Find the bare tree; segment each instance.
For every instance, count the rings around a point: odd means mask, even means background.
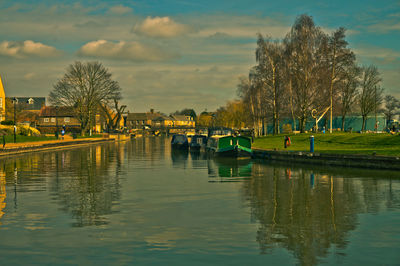
[[[372,66],[364,67],[362,69],[362,75],[360,92],[359,97],[359,101],[360,109],[362,117],[362,131],[365,131],[365,125],[367,117],[373,112],[377,113],[376,112],[377,109],[382,102],[383,98],[383,89],[378,85],[382,80],[378,71],[375,66],[371,65]]]
[[[355,65],[353,65],[346,68],[342,75],[339,86],[339,99],[341,114],[341,130],[344,131],[345,125],[345,120],[347,115],[351,110],[357,100],[358,93],[359,79],[361,72],[361,68]]]
[[[330,133],[332,133],[333,106],[334,100],[334,87],[335,83],[340,82],[341,73],[345,72],[346,66],[354,64],[355,56],[353,52],[347,47],[348,43],[345,39],[345,28],[341,27],[334,32],[329,38],[328,45],[329,53],[328,60],[331,69],[330,82]]]
[[[393,118],[394,116],[399,114],[400,112],[400,101],[393,96],[391,95],[386,95],[384,99],[385,101],[384,113],[387,121],[393,120]]]
[[[100,104],[116,98],[120,98],[120,93],[121,89],[118,82],[111,80],[111,74],[100,62],[92,62],[82,63],[78,61],[69,66],[65,75],[53,86],[53,90],[50,92],[49,99],[53,105],[62,106],[70,106],[74,108],[76,117],[80,121],[82,134],[83,134],[88,130],[91,125],[91,121],[94,114]]]
[[[123,113],[127,106],[125,105],[120,105],[119,103],[120,99],[119,98],[115,98],[110,101],[107,101],[101,102],[99,106],[102,112],[106,119],[107,129],[110,130],[115,130],[119,129],[119,124],[120,126],[121,119],[123,119]]]
[[[317,100],[320,95],[318,92],[321,85],[321,69],[323,69],[320,61],[322,44],[326,39],[320,28],[315,26],[312,17],[305,15],[301,15],[296,20],[290,32],[286,37],[285,43],[290,45],[292,50],[291,54],[292,62],[292,81],[293,93],[296,107],[296,112],[299,118],[300,127],[300,131],[304,133],[306,121],[313,107],[321,103]]]
[[[247,77],[240,77],[238,86],[237,87],[237,93],[244,103],[245,109],[249,110],[255,133],[258,137],[260,134],[260,121],[261,113],[258,98],[257,100],[257,95],[259,95],[258,90],[259,87],[256,85],[255,78],[255,74],[251,75],[251,74]]]
[[[290,112],[292,119],[293,126],[293,130],[297,130],[296,125],[296,121],[294,107],[294,103],[293,82],[293,62],[294,54],[293,43],[290,42],[289,38],[285,38],[283,41],[284,49],[284,54],[283,63],[284,67],[283,72],[283,79],[284,85],[286,88],[286,92],[288,96]]]
[[[272,111],[273,130],[273,134],[279,134],[279,122],[281,101],[284,87],[283,88],[282,76],[284,68],[283,59],[284,58],[283,45],[277,41],[273,41],[269,38],[264,39],[262,35],[258,33],[258,37],[256,53],[256,60],[258,64],[257,68],[260,75],[261,82],[267,97],[265,103],[271,107]]]

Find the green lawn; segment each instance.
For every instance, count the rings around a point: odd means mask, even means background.
[[[353,133],[337,133],[327,134],[317,133],[318,134],[288,134],[291,139],[292,145],[285,149],[284,148],[284,134],[256,138],[253,144],[253,148],[272,150],[274,149],[278,150],[301,151],[309,151],[310,146],[309,135],[314,135],[315,145],[315,152],[324,153],[351,154],[373,154],[374,152],[378,155],[400,156],[400,135],[392,135],[384,133],[380,134],[371,133],[367,134]]]
[[[53,136],[28,136],[16,135],[16,143],[26,142],[45,141],[50,140],[54,140],[57,139]],[[14,141],[14,136],[12,135],[7,135],[6,137],[5,135],[6,143],[13,143]],[[2,137],[0,137],[0,138],[0,142],[2,145],[3,141]]]

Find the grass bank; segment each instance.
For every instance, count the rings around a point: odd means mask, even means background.
[[[16,143],[31,142],[44,141],[55,140],[57,139],[53,136],[30,136],[16,135]],[[5,137],[6,143],[13,143],[14,141],[14,136],[12,135],[8,135],[6,136]],[[0,142],[2,145],[2,137],[0,137]]]
[[[390,135],[385,133],[379,134],[371,133],[367,134],[353,133],[325,133],[327,134],[317,133],[318,134],[289,134],[292,144],[286,150],[284,147],[284,134],[256,138],[253,144],[253,148],[272,150],[305,151],[309,151],[310,144],[309,137],[314,135],[315,145],[315,152],[320,153],[351,154],[362,154],[371,155],[376,152],[377,155],[396,156],[400,156],[400,135]]]

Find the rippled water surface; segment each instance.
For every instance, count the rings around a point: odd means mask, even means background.
[[[209,157],[203,152],[198,153],[171,151],[168,138],[157,137],[61,151],[45,152],[0,160],[0,265],[48,264],[177,265],[240,265],[299,264],[395,265],[400,263],[400,173],[386,172],[363,169],[327,168],[242,160],[223,160]]]

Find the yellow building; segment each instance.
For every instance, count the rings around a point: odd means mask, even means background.
[[[1,75],[0,78],[0,121],[4,121],[5,119],[5,93],[1,78]]]

